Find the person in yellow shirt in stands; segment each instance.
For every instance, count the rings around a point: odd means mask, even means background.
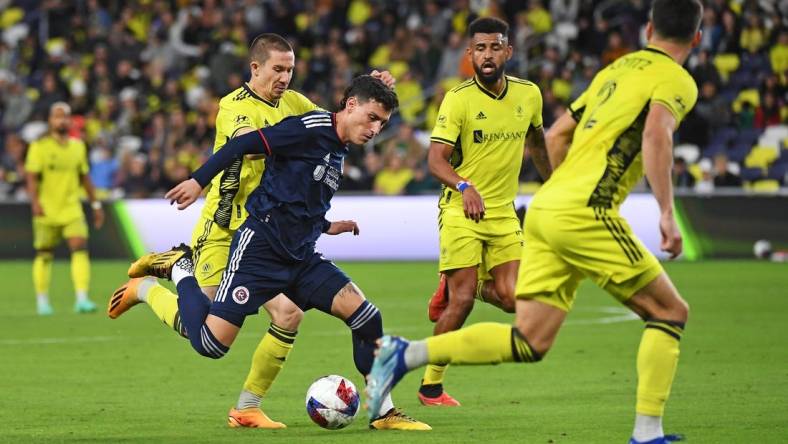
[[[87,248],[88,228],[80,201],[80,188],[84,188],[93,208],[94,226],[99,229],[103,224],[104,216],[101,204],[96,198],[93,185],[88,173],[87,147],[83,141],[69,136],[71,125],[71,108],[66,102],[56,102],[49,108],[49,133],[30,144],[25,164],[27,187],[32,209],[35,256],[33,263],[33,281],[37,299],[37,311],[39,315],[52,315],[53,310],[48,297],[54,248],[65,238],[71,253],[71,274],[76,296],[75,311],[79,313],[88,313],[96,311],[96,306],[88,297],[90,278],[90,263]]]

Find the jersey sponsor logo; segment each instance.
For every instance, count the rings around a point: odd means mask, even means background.
[[[325,176],[326,170],[328,169],[328,165],[330,161],[330,154],[327,154],[323,159],[324,164],[316,166],[313,172],[313,179],[316,181],[321,181]]]
[[[439,115],[437,118],[436,122],[436,126],[440,127],[441,128],[446,128],[447,124],[447,117],[444,115]]]
[[[250,123],[250,118],[244,115],[237,115],[234,120],[234,122],[236,126]]]
[[[490,133],[485,133],[481,130],[474,130],[473,135],[474,143],[483,143],[516,140],[524,139],[526,131],[502,131]]]
[[[482,120],[487,119],[486,115],[481,111],[477,114],[476,119],[477,120]]]
[[[316,166],[313,172],[313,179],[318,182],[322,182],[331,188],[334,192],[338,190],[342,172],[338,170],[330,165],[331,159],[331,155],[329,152],[323,159],[324,164]]]
[[[232,292],[232,299],[238,304],[245,304],[249,299],[249,291],[245,286],[240,286],[235,288]]]

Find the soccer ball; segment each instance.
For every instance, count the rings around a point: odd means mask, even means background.
[[[772,251],[772,247],[771,243],[767,240],[762,239],[754,243],[753,250],[754,256],[759,259],[768,259],[771,255]]]
[[[335,375],[329,375],[317,379],[309,388],[306,395],[306,411],[313,422],[326,429],[340,429],[345,427],[353,421],[359,409],[360,399],[357,389],[351,381],[341,376]]]

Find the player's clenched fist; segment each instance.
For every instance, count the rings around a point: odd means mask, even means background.
[[[335,235],[347,232],[351,232],[355,235],[359,235],[359,229],[358,225],[355,221],[349,220],[344,220],[340,221],[331,222],[329,229],[326,232],[326,234]]]
[[[181,210],[185,209],[197,200],[201,193],[203,188],[195,179],[189,179],[182,182],[165,194],[165,198],[169,200],[171,205],[174,203],[178,203],[178,209]]]

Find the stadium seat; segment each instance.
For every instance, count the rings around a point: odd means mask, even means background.
[[[755,192],[764,193],[771,193],[778,192],[780,188],[780,184],[777,180],[766,179],[762,180],[758,180],[754,182],[745,182],[745,189]]]
[[[742,109],[743,103],[748,101],[754,109],[760,105],[760,95],[757,89],[752,88],[750,89],[745,89],[741,91],[733,102],[732,108],[735,113],[739,113]]]
[[[691,144],[679,144],[674,149],[674,157],[682,157],[686,162],[691,164],[696,162],[700,157],[700,149],[697,145]]]
[[[760,130],[753,128],[746,129],[742,128],[738,133],[736,137],[733,142],[734,145],[747,145],[754,146],[760,135]]]
[[[779,164],[776,164],[769,168],[767,176],[768,179],[776,180],[780,182],[785,184],[787,179],[786,177],[788,174],[788,163],[783,163]]]
[[[741,169],[741,176],[742,180],[749,182],[753,182],[765,178],[764,170],[760,168],[752,168],[749,167]]]
[[[725,152],[728,156],[729,160],[737,162],[742,162],[750,152],[751,148],[751,144],[739,144],[734,146],[730,148]]]
[[[740,64],[740,60],[738,55],[734,54],[720,54],[714,57],[713,63],[719,72],[724,81],[728,82],[727,81],[731,73],[735,71],[739,68]]]
[[[750,151],[744,161],[745,168],[761,168],[765,171],[779,156],[778,150],[772,147],[754,146]]]
[[[738,133],[737,129],[733,127],[724,127],[717,130],[710,140],[710,145],[725,145],[735,139]]]

